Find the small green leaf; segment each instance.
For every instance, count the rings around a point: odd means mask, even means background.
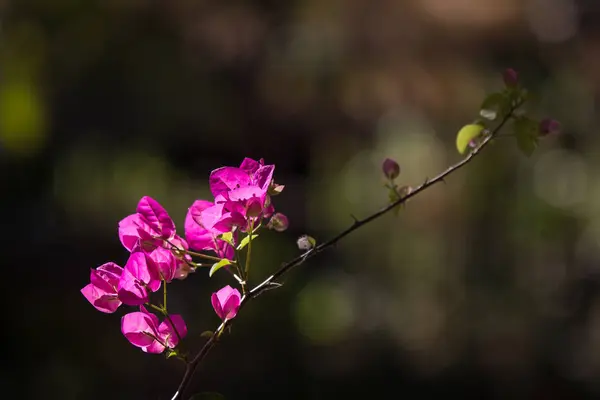
[[[233,233],[231,232],[227,232],[220,235],[220,238],[225,241],[229,244],[233,246]]]
[[[470,141],[480,135],[484,127],[479,124],[468,124],[463,127],[458,133],[456,139],[456,147],[460,154],[464,154],[468,146]]]
[[[504,116],[508,110],[509,104],[509,99],[502,93],[492,93],[485,98],[481,105],[480,115],[484,118],[490,120],[494,120],[498,117],[504,117]]]
[[[167,360],[168,359],[174,356],[177,356],[178,353],[177,352],[172,350],[168,350],[165,355],[166,355]]]
[[[224,258],[214,264],[213,265],[210,270],[209,273],[209,277],[213,277],[211,276],[217,271],[223,267],[231,264],[231,261],[228,259]]]
[[[214,333],[211,331],[207,330],[207,331],[202,332],[200,336],[200,337],[204,338],[208,338],[206,339],[211,338]]]
[[[536,148],[538,141],[538,122],[528,117],[521,117],[514,122],[513,127],[518,146],[522,153],[527,156],[531,156]]]
[[[225,396],[219,393],[215,392],[205,392],[197,394],[196,394],[192,396],[189,400],[225,400]]]
[[[244,237],[240,243],[237,248],[238,251],[243,249],[246,245],[247,246],[250,240],[250,235]],[[252,240],[254,240],[257,236],[258,238],[258,234],[252,234]]]

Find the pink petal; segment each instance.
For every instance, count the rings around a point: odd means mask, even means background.
[[[187,335],[187,327],[181,315],[170,315],[170,322],[168,318],[163,321],[158,328],[159,336],[162,341],[169,347],[172,348],[176,347],[179,341],[177,334],[177,332],[182,339]],[[173,325],[171,325],[171,321],[174,323],[175,329],[173,329]]]
[[[152,345],[156,340],[151,336],[158,337],[157,328],[153,322],[153,320],[144,313],[140,312],[132,312],[123,316],[121,322],[121,330],[125,337],[135,346],[143,348]]]
[[[259,162],[250,158],[244,158],[239,168],[244,171],[249,175],[253,174],[261,165]]]
[[[240,168],[230,167],[222,167],[211,172],[209,179],[211,192],[215,197],[222,193],[241,186],[247,186],[250,182],[249,174]]]
[[[182,248],[186,250],[189,248],[187,241],[183,238],[178,235],[175,235],[175,236],[171,241],[172,244],[177,247],[181,249]]]
[[[165,349],[165,348],[162,344],[155,340],[147,347],[142,347],[142,351],[153,354],[158,354],[162,353]]]
[[[136,251],[136,248],[139,247],[139,249],[148,252],[153,251],[157,247],[161,247],[166,242],[156,234],[152,233],[154,231],[146,229],[140,228],[138,229],[139,243],[130,251],[132,252]]]
[[[158,247],[148,254],[149,258],[153,261],[157,271],[158,275],[158,280],[163,279],[167,282],[171,282],[174,276],[177,264],[177,259],[173,254],[171,250],[166,249],[162,247]]]
[[[112,293],[108,293],[98,288],[94,284],[90,283],[80,290],[81,292],[86,299],[99,311],[106,313],[114,313],[118,307],[122,304],[116,295]]]
[[[227,285],[211,296],[211,301],[217,315],[222,319],[230,319],[235,317],[240,306],[241,296],[238,290]]]
[[[235,256],[235,250],[233,246],[232,246],[228,243],[222,240],[217,240],[218,249],[215,250],[216,254],[221,258],[226,258],[233,261]],[[224,268],[228,268],[227,266]]]
[[[127,269],[125,269],[119,282],[118,289],[118,299],[127,305],[140,305],[149,301],[149,298],[147,290],[144,284],[139,280]]]
[[[100,288],[108,293],[116,293],[116,288],[123,270],[124,269],[112,262],[108,262],[100,266],[96,270],[92,269],[91,273],[90,278],[91,283]]]
[[[219,301],[218,294],[214,292],[211,296],[211,302],[214,310],[218,317],[222,320],[223,320],[225,315],[224,316],[223,310]]]
[[[214,228],[216,224],[224,219],[224,214],[225,212],[223,204],[216,204],[202,211],[199,218],[195,218],[197,222],[206,229],[214,233],[215,229]]]
[[[262,166],[254,173],[253,178],[253,185],[257,186],[266,193],[272,181],[275,167],[274,165],[265,165],[267,166]]]
[[[140,305],[140,312],[141,312],[148,316],[152,321],[153,326],[157,327],[159,324],[159,318],[154,314],[150,312],[146,309],[144,305]]]
[[[228,319],[231,319],[235,317],[239,308],[240,304],[240,298],[239,296],[231,295],[227,300],[224,306],[223,307],[223,311],[226,315],[224,316]]]
[[[223,233],[229,232],[233,230],[234,226],[246,226],[246,220],[243,215],[239,212],[223,213],[222,218],[217,221],[213,227],[213,231],[217,235]]]
[[[202,225],[201,213],[206,209],[213,206],[213,203],[202,200],[197,200],[192,204],[187,213],[184,226],[185,228],[185,237],[191,249],[198,250],[202,250],[213,243],[213,234]]]
[[[118,228],[118,232],[120,240],[123,245],[127,250],[131,252],[134,247],[138,242],[139,238],[138,229],[140,224],[138,223],[141,219],[139,214],[133,214],[128,216],[119,222]]]
[[[155,227],[151,226],[147,220],[140,214],[136,213],[128,216],[119,222],[119,237],[125,248],[131,252],[135,250],[133,249],[139,244],[140,240],[152,242],[154,246],[161,245],[162,241],[155,238],[160,237],[160,233]],[[144,243],[144,249],[148,245]]]
[[[252,198],[257,198],[263,201],[268,191],[262,189],[257,186],[248,186],[246,187],[242,187],[232,190],[228,193],[228,197],[230,201],[236,202],[241,201],[248,200]]]
[[[134,251],[130,256],[126,264],[124,269],[128,271],[136,278],[142,282],[149,285],[154,284],[154,281],[160,281],[160,277],[158,275],[157,267],[151,258],[147,256],[147,254],[142,251]]]
[[[159,233],[162,238],[167,239],[171,239],[175,233],[175,225],[165,209],[155,200],[148,196],[144,196],[139,202],[137,208],[137,212],[142,215],[147,222]]]

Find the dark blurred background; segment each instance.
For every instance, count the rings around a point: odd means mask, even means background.
[[[473,119],[485,94],[502,88],[501,73],[506,66],[519,70],[522,82],[540,96],[536,116],[552,116],[562,122],[562,136],[545,139],[531,159],[520,155],[512,139],[501,139],[469,166],[411,201],[398,218],[386,217],[367,226],[289,275],[285,286],[258,299],[240,314],[230,335],[209,355],[188,392],[218,391],[230,399],[259,398],[321,399],[350,397],[524,399],[579,399],[600,397],[600,143],[596,102],[600,87],[600,4],[594,0],[313,0],[281,1],[145,0],[0,0],[0,208],[4,338],[0,380],[6,398],[95,399],[170,399],[184,370],[178,361],[144,353],[129,344],[119,331],[122,308],[110,316],[96,311],[78,291],[88,283],[90,269],[112,259],[122,266],[128,258],[117,237],[117,221],[134,211],[139,198],[147,194],[165,205],[181,231],[187,207],[196,199],[210,197],[206,179],[213,168],[238,164],[245,155],[276,164],[276,181],[287,186],[275,207],[290,216],[291,228],[283,234],[266,233],[257,243],[253,269],[255,282],[298,253],[294,239],[306,232],[323,241],[352,223],[350,215],[365,216],[387,202],[379,163],[389,155],[402,165],[401,183],[417,185],[459,159],[453,143],[458,128]],[[188,346],[201,347],[200,333],[219,324],[208,297],[229,280],[224,271],[211,278],[203,271],[170,286],[170,310],[184,314],[190,329]]]

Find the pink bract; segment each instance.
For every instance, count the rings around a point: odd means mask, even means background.
[[[165,240],[172,240],[175,236],[175,227],[174,223],[166,211],[160,204],[150,197],[144,196],[139,202],[137,208],[137,213],[128,216],[119,222],[119,238],[124,247],[131,252],[138,245],[145,250],[150,251],[159,246],[163,246]]]
[[[166,210],[154,199],[148,196],[144,196],[139,202],[136,210],[148,223],[154,230],[158,232],[161,238],[166,239],[170,239],[174,237],[175,233],[175,225]]]
[[[148,302],[149,298],[148,290],[155,292],[160,288],[161,284],[160,276],[158,272],[158,268],[152,259],[142,251],[134,251],[130,256],[119,281],[118,288],[118,294],[119,298],[124,304],[131,305],[140,305]]]
[[[231,213],[225,212],[222,204],[216,205],[210,202],[203,200],[196,200],[189,209],[185,221],[185,235],[190,248],[200,251],[203,250],[211,250],[219,253],[226,254],[228,258],[233,259],[233,249],[229,250],[231,246],[222,240],[218,239],[219,234],[231,231],[234,223],[240,219],[243,221],[243,217]]]
[[[171,315],[169,319],[173,322],[173,326],[168,318],[159,324],[159,320],[157,316],[149,312],[142,306],[140,306],[140,311],[127,314],[122,317],[121,324],[121,330],[125,337],[135,346],[141,348],[144,352],[158,354],[164,351],[165,347],[172,348],[176,347],[179,341],[177,334],[183,339],[187,334],[187,328],[183,318],[179,315]]]
[[[108,262],[100,266],[96,269],[91,269],[90,279],[91,283],[82,288],[81,292],[86,299],[98,310],[105,313],[113,313],[122,303],[119,299],[117,293],[118,284],[123,272],[123,268],[112,262]]]
[[[172,251],[167,249],[163,247],[158,247],[148,254],[149,258],[155,263],[156,269],[160,278],[161,279],[167,282],[171,282],[174,277],[178,262]]]
[[[222,167],[212,171],[209,178],[210,190],[214,197],[227,192],[236,188],[249,186],[251,182],[249,174],[245,171],[239,168],[233,167]]]
[[[223,320],[233,319],[236,315],[241,303],[241,296],[239,291],[228,285],[224,287],[217,292],[212,294],[211,301],[213,307],[217,315]]]

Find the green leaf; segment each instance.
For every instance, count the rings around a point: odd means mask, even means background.
[[[189,400],[225,400],[225,396],[219,393],[215,392],[205,392],[197,394],[196,394],[192,396]]]
[[[211,337],[214,333],[212,331],[208,330],[203,332],[202,332],[200,336],[200,337],[204,338],[208,338],[207,339]]]
[[[526,117],[521,117],[514,122],[513,127],[518,146],[522,153],[527,156],[531,156],[536,148],[538,141],[538,123],[536,120]]]
[[[234,246],[233,241],[233,233],[231,232],[227,232],[220,235],[220,238],[225,241],[229,244],[233,246]]]
[[[217,271],[223,267],[231,264],[231,261],[228,259],[224,258],[214,264],[213,265],[210,270],[209,273],[209,277],[213,277],[211,276]]]
[[[168,350],[165,355],[167,359],[168,359],[174,356],[177,356],[178,353],[177,352],[172,350]]]
[[[456,139],[456,147],[460,154],[464,154],[467,148],[470,141],[480,135],[484,127],[479,124],[468,124],[463,127],[458,133]]]
[[[237,248],[238,251],[243,249],[246,245],[247,246],[250,240],[250,235],[244,237],[240,243]],[[257,236],[258,238],[258,234],[252,234],[252,240],[254,240]]]
[[[499,117],[501,118],[505,115],[508,110],[510,105],[509,100],[503,93],[499,92],[497,93],[493,93],[487,96],[484,100],[481,105],[480,115],[484,118],[490,120],[494,120]]]

